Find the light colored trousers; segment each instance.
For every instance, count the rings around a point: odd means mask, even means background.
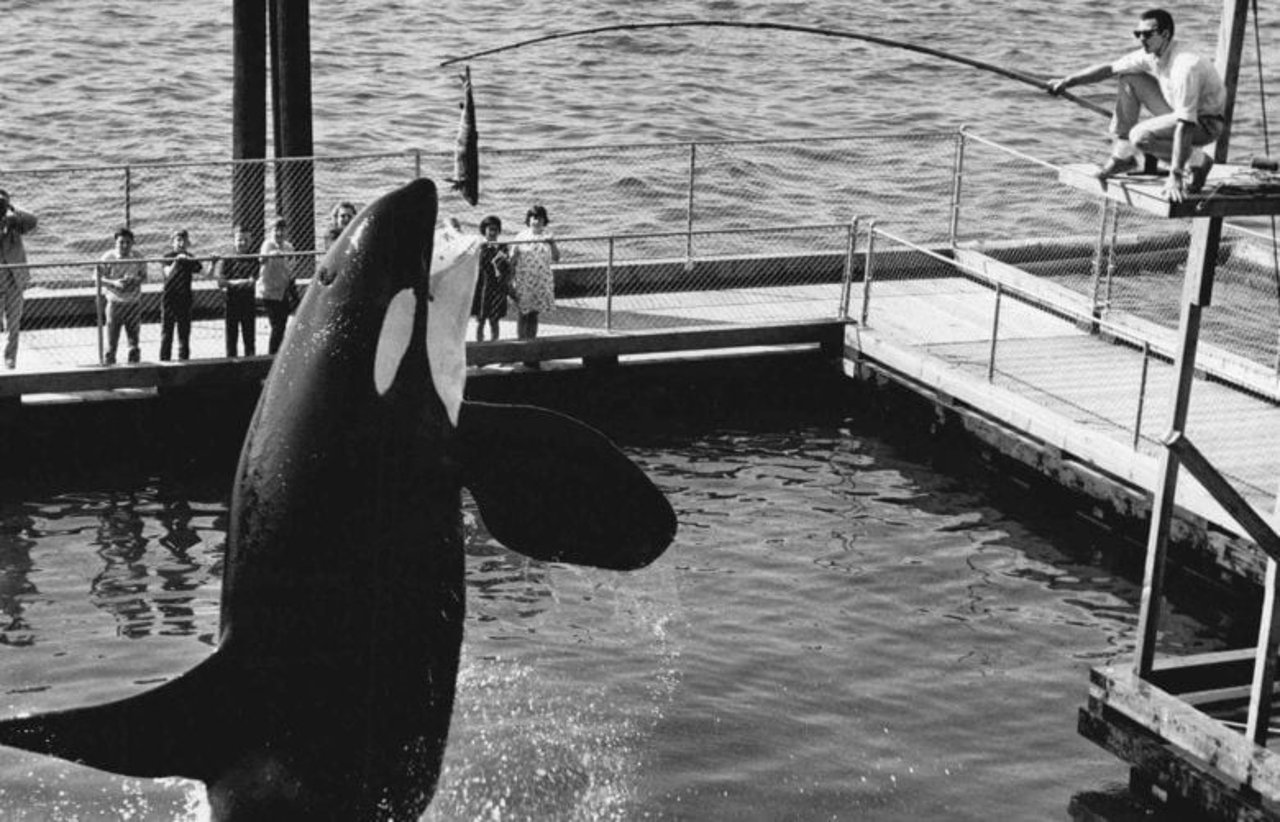
[[[1157,80],[1149,74],[1127,74],[1118,76],[1118,91],[1110,129],[1112,136],[1118,139],[1129,139],[1138,149],[1155,155],[1166,161],[1171,159],[1174,132],[1178,119],[1163,96]],[[1189,131],[1191,144],[1198,147],[1213,142],[1221,135],[1225,123],[1220,116],[1208,116],[1200,119]],[[1143,107],[1154,116],[1144,120],[1139,120]]]

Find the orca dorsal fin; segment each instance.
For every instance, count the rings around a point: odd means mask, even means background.
[[[183,777],[208,781],[217,771],[221,747],[205,732],[219,723],[217,704],[229,704],[217,653],[179,678],[132,697],[88,707],[26,716],[0,721],[0,744],[60,758],[129,777]]]
[[[509,548],[533,558],[621,570],[640,568],[656,559],[672,541],[677,527],[675,514],[666,498],[637,465],[614,446],[601,432],[562,414],[530,406],[464,402],[458,426],[464,483],[469,489],[491,534]]]

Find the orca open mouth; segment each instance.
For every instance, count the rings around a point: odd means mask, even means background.
[[[425,312],[425,355],[434,387],[448,414],[452,424],[457,425],[465,385],[467,324],[476,281],[480,238],[463,234],[450,225],[436,231],[430,260],[429,285]],[[420,300],[413,288],[404,288],[392,297],[385,312],[376,350],[374,364],[374,385],[379,395],[385,395],[394,383],[404,357],[409,353]]]

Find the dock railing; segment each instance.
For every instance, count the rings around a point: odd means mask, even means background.
[[[986,324],[979,340],[967,334],[963,340],[940,333],[926,347],[929,354],[956,368],[979,375],[992,384],[1030,395],[1043,407],[1069,410],[1070,415],[1090,418],[1095,429],[1108,432],[1120,443],[1154,457],[1160,453],[1167,423],[1163,402],[1172,380],[1172,351],[1166,348],[1167,329],[1135,322],[1119,313],[1098,315],[1087,296],[1036,277],[1012,278],[1006,270],[994,275],[988,266],[968,263],[966,255],[943,253],[882,229],[872,220],[865,239],[866,269],[858,312],[863,326],[892,336],[894,326],[913,322],[913,317],[895,315],[895,308],[909,303],[891,297],[910,292],[910,281],[960,276],[969,284],[963,298],[972,311],[966,318],[970,324]],[[1063,338],[1098,339],[1130,348],[1135,354],[1131,371],[1101,373],[1091,363],[1098,350],[1062,346]],[[1273,381],[1248,384],[1229,368],[1230,358],[1207,347],[1199,379],[1234,383],[1253,394],[1270,387],[1271,402],[1280,402]],[[1195,392],[1192,418],[1216,418],[1219,425],[1251,426],[1250,419],[1234,420],[1209,391]],[[1079,381],[1106,382],[1111,399],[1105,405],[1081,401]],[[1273,499],[1276,489],[1250,478],[1227,475],[1253,498]],[[1010,323],[1015,312],[1023,314],[1022,323]],[[1063,374],[1080,375],[1064,385]],[[1226,363],[1226,370],[1214,369],[1215,362]],[[1007,326],[1024,329],[1015,334],[1005,330]],[[1038,329],[1033,335],[1025,332],[1029,324]]]
[[[562,258],[553,268],[558,306],[542,317],[540,336],[791,322],[838,318],[842,310],[842,296],[862,267],[853,258],[855,223],[822,224],[712,230],[620,233],[554,237]],[[34,285],[26,291],[19,360],[21,370],[94,366],[104,364],[104,293],[96,273],[102,259],[81,259],[55,263],[27,263]],[[195,254],[202,270],[193,277],[192,358],[225,357],[224,297],[215,280],[219,256]],[[165,257],[147,256],[137,259],[147,267],[148,279],[142,288],[141,360],[154,362],[158,356]],[[310,274],[324,252],[288,253],[298,274]],[[501,334],[514,337],[515,306],[510,306]],[[266,319],[256,321],[259,336],[268,333]],[[301,275],[296,282],[304,294],[310,278]],[[256,269],[260,255],[239,255],[254,260]],[[513,237],[499,242],[519,245]],[[267,351],[259,340],[258,354]]]
[[[1057,183],[1058,167],[964,129],[957,166],[955,218],[950,239],[954,249],[974,249],[1000,259],[1086,298],[1099,319],[1118,318],[1134,327],[1177,329],[1181,291],[1190,238],[1189,221],[1164,219]],[[1238,367],[1274,384],[1280,377],[1280,268],[1276,240],[1263,220],[1226,223],[1217,268],[1213,311],[1206,313],[1201,340],[1235,357]],[[1043,192],[1034,209],[1010,209],[1007,195],[981,176],[982,169],[1000,168],[1009,188]],[[1076,251],[1069,255],[1044,253],[1048,246],[1074,246]]]

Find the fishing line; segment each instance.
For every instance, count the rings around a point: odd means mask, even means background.
[[[1047,91],[1047,81],[1043,78],[941,50],[889,38],[825,28],[780,23],[700,20],[690,21],[619,24],[550,34],[450,58],[440,63],[441,67],[503,52],[552,41],[617,31],[634,31],[664,28],[723,27],[728,28],[776,30],[843,39],[850,39],[924,54],[993,73]],[[1110,110],[1064,91],[1056,95],[1105,116],[1110,116]]]

